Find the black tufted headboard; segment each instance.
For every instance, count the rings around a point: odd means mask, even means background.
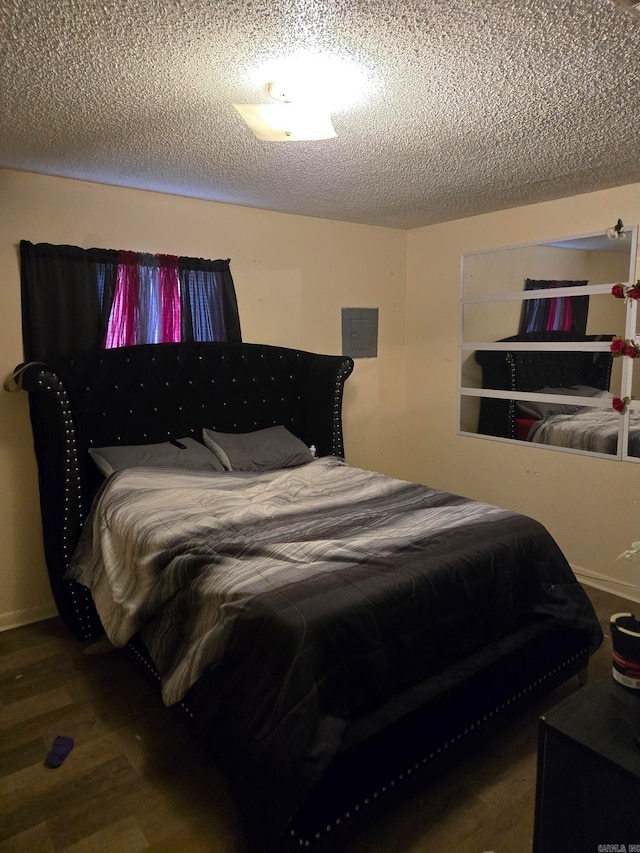
[[[612,354],[608,352],[576,351],[476,351],[475,358],[482,369],[483,387],[495,390],[536,391],[544,387],[564,388],[578,385],[587,385],[604,390],[609,390],[612,366]],[[480,407],[478,432],[482,434],[510,438],[516,438],[516,401],[482,397]],[[542,332],[517,335],[503,339],[498,343],[551,343],[611,341],[614,335],[581,335],[559,332]]]
[[[53,594],[61,616],[78,637],[85,640],[103,632],[87,590],[62,578],[101,479],[87,453],[89,447],[152,443],[191,435],[200,441],[203,426],[224,432],[247,432],[281,423],[308,445],[315,444],[318,454],[343,456],[342,411],[343,384],[353,369],[353,359],[260,344],[192,343],[144,345],[107,350],[87,359],[49,364],[35,363],[22,368],[22,387],[29,392],[30,410],[38,469],[45,553]]]

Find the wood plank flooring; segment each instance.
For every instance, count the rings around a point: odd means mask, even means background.
[[[162,705],[156,686],[147,681],[124,651],[102,654],[77,642],[58,619],[54,619],[0,633],[0,851],[8,853],[59,851],[78,853],[132,853],[142,851],[244,853],[237,817],[222,776],[195,744],[173,712]],[[436,783],[414,794],[349,842],[348,853],[529,853],[533,830],[538,716],[580,687],[576,678],[536,704],[496,738]],[[608,676],[612,649],[607,629],[610,614],[624,610],[637,613],[639,605],[588,587],[607,639],[591,660],[590,679]],[[75,747],[61,767],[53,771],[42,764],[55,736],[62,733],[74,737]]]

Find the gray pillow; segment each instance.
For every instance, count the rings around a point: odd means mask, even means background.
[[[294,467],[310,462],[313,457],[308,447],[283,426],[281,425],[247,433],[222,433],[203,428],[203,438],[206,446],[214,452],[226,470],[259,472]]]
[[[520,411],[534,418],[543,418],[555,414],[575,414],[584,407],[573,404],[554,403],[550,402],[518,401],[517,406]],[[551,395],[560,395],[590,397],[600,396],[607,393],[591,386],[581,385],[576,385],[569,387],[552,387],[546,386],[534,392]]]
[[[166,467],[197,471],[208,471],[223,472],[224,470],[216,455],[199,442],[191,438],[178,439],[179,446],[169,441],[155,444],[120,446],[113,446],[89,449],[89,454],[101,472],[107,476],[120,469],[131,467]]]

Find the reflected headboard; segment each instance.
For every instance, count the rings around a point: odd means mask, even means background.
[[[497,390],[536,391],[544,387],[558,388],[585,385],[609,391],[613,357],[610,352],[569,351],[515,351],[476,351],[475,358],[482,369],[482,387]],[[516,438],[516,401],[482,397],[481,401],[478,433],[506,438]],[[561,332],[543,332],[516,335],[503,339],[497,343],[525,342],[538,343],[611,341],[615,335],[584,335],[578,336]]]
[[[344,456],[342,424],[342,402],[344,382],[353,370],[353,359],[261,344],[193,342],[145,345],[106,350],[82,360],[22,366],[22,387],[28,391],[35,451],[37,460],[45,554],[52,591],[62,618],[80,639],[90,639],[103,631],[87,590],[63,578],[101,478],[87,452],[90,447],[155,443],[191,435],[201,441],[203,426],[223,432],[246,432],[281,424],[308,445],[315,445],[318,455]]]

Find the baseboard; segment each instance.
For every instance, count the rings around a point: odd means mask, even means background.
[[[640,586],[599,574],[591,571],[585,570],[580,567],[572,566],[575,575],[578,581],[586,586],[590,586],[599,590],[628,599],[634,602],[640,603]]]
[[[0,613],[0,632],[15,628],[54,617],[58,615],[58,611],[54,603],[52,602],[46,604],[24,610],[5,613]]]

